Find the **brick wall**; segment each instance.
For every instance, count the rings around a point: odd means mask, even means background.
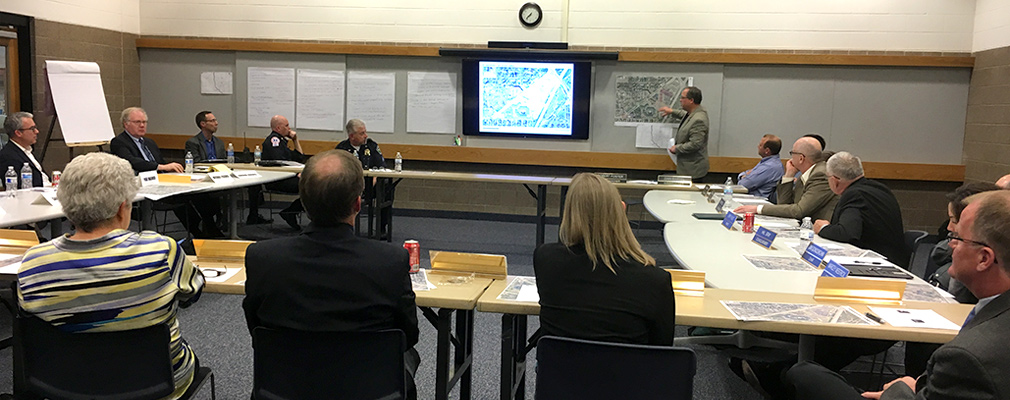
[[[964,142],[963,161],[966,167],[966,181],[994,181],[1001,176],[1010,172],[1010,47],[1003,47],[975,53],[976,61],[970,83],[966,126]]]
[[[40,155],[42,141],[51,122],[51,117],[41,115],[45,107],[45,85],[44,68],[46,60],[97,62],[101,70],[102,83],[114,128],[119,129],[119,112],[126,107],[140,104],[140,66],[135,43],[138,35],[109,30],[36,19],[33,46],[33,54],[34,110],[36,110],[36,122],[40,128],[39,142],[34,152]],[[47,171],[60,170],[69,160],[69,153],[64,143],[55,141],[50,144],[42,163]],[[87,148],[75,149],[75,154],[83,154],[96,148]],[[57,126],[52,137],[61,138],[62,134]]]

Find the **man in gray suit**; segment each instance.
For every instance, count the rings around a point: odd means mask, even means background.
[[[790,159],[786,164],[785,172],[777,188],[777,205],[747,205],[736,208],[734,212],[738,214],[749,212],[765,215],[798,219],[809,217],[813,220],[830,220],[839,197],[831,191],[826,171],[826,163],[821,161],[822,155],[820,144],[817,140],[811,137],[801,137],[793,145],[790,155]],[[800,178],[796,178],[797,173],[801,173]]]
[[[677,156],[677,173],[681,175],[691,175],[693,182],[701,182],[708,173],[709,169],[709,163],[707,149],[709,129],[709,120],[707,112],[701,105],[702,99],[702,92],[696,87],[691,86],[684,89],[680,95],[680,102],[682,109],[673,109],[667,106],[661,107],[659,110],[663,116],[672,114],[681,119],[681,123],[675,136],[673,146],[669,147],[668,151]]]
[[[218,129],[218,121],[211,111],[202,111],[195,116],[195,121],[200,130],[197,134],[186,141],[185,146],[185,150],[193,155],[195,161],[197,162],[214,159],[225,159],[226,155],[226,149],[224,143],[214,135]]]
[[[971,196],[954,231],[950,233],[953,263],[949,270],[951,275],[966,285],[980,300],[970,313],[957,336],[934,353],[928,361],[926,372],[917,379],[906,376],[884,385],[883,391],[863,393],[847,384],[842,377],[814,363],[799,363],[786,373],[787,385],[793,387],[796,399],[847,399],[856,400],[865,398],[891,400],[907,399],[926,400],[955,400],[1010,399],[1010,347],[1006,343],[1007,334],[1010,330],[1010,239],[1004,230],[1010,225],[1010,191],[990,191]]]

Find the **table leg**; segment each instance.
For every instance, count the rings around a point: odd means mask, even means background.
[[[58,237],[62,234],[62,225],[63,223],[61,218],[57,218],[49,221],[50,235],[50,239],[54,239]]]
[[[155,231],[156,228],[153,217],[153,201],[145,199],[140,202],[141,224],[141,230]]]
[[[527,320],[527,315],[503,314],[502,318],[501,347],[501,373],[500,400],[524,400],[525,390],[526,326]]]
[[[456,336],[457,340],[455,352],[455,374],[459,377],[460,391],[460,400],[467,400],[471,398],[472,367],[474,314],[474,310],[456,310]]]
[[[451,330],[451,318],[452,310],[448,309],[439,309],[436,326],[437,331],[436,352],[436,387],[435,400],[447,400],[450,388],[449,383],[450,366],[449,361]]]
[[[547,186],[542,184],[537,187],[537,227],[536,246],[538,247],[545,243],[546,208],[546,196]]]
[[[238,188],[227,192],[229,207],[228,213],[229,223],[229,235],[231,239],[239,239],[237,227],[237,223],[239,219],[238,202]]]

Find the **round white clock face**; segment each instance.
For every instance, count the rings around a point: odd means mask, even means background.
[[[520,9],[519,14],[520,22],[527,27],[537,26],[541,21],[543,16],[542,10],[538,4],[534,3],[525,3]]]

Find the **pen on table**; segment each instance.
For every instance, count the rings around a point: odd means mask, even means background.
[[[866,312],[865,315],[872,320],[880,324],[883,324],[883,320],[879,317],[875,315],[868,312]]]
[[[853,262],[857,264],[879,265],[883,265],[882,264],[881,262],[873,261],[872,262],[868,261],[854,260]]]

